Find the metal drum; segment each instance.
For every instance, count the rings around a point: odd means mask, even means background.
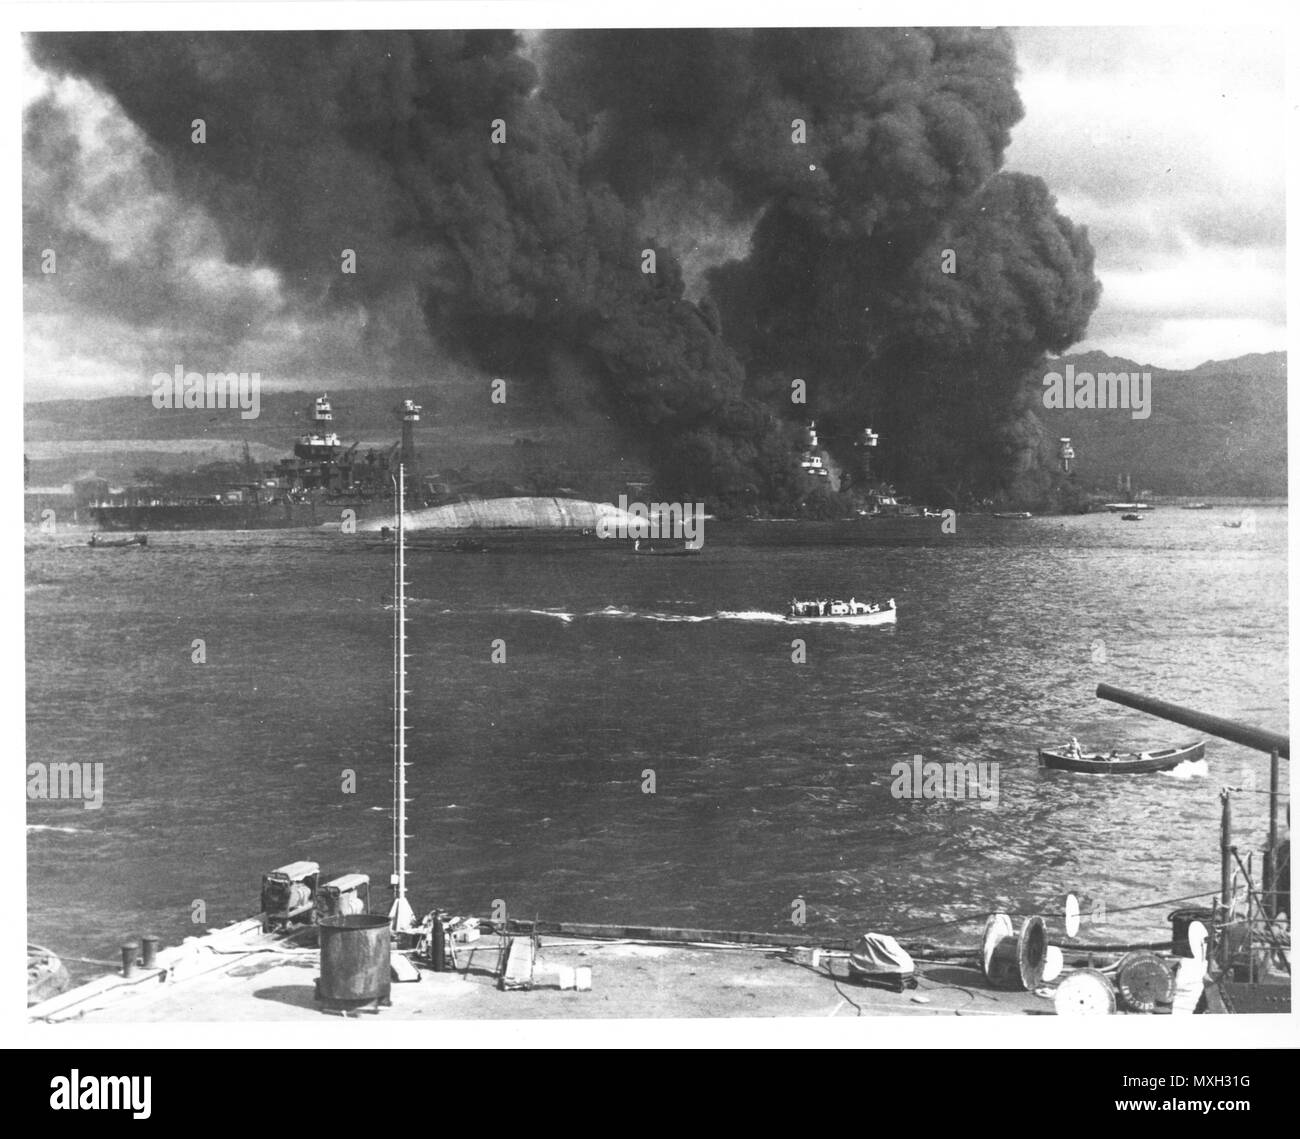
[[[367,914],[349,914],[325,918],[319,922],[320,942],[320,976],[317,987],[317,995],[320,1000],[335,1002],[388,1002],[391,990],[391,933],[387,916]]]

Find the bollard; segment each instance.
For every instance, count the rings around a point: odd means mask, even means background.
[[[143,950],[141,963],[144,969],[152,969],[157,968],[156,959],[161,940],[157,935],[146,935],[142,938]]]
[[[433,916],[433,922],[431,934],[431,967],[433,972],[442,972],[446,970],[445,953],[445,930],[441,911],[436,911]]]
[[[129,941],[121,945],[122,971],[124,977],[128,978],[133,977],[137,963],[137,955],[140,947],[137,941]]]

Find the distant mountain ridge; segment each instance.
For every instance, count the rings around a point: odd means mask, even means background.
[[[1050,437],[1070,437],[1076,454],[1073,470],[1078,484],[1103,490],[1114,489],[1118,476],[1131,475],[1134,487],[1160,494],[1278,496],[1286,494],[1287,429],[1286,406],[1287,360],[1286,352],[1253,353],[1227,361],[1208,361],[1190,370],[1165,369],[1094,351],[1047,360],[1040,375],[1074,366],[1075,373],[1132,372],[1151,373],[1151,416],[1135,420],[1126,409],[1038,409],[1037,414]]]
[[[1028,387],[1047,440],[1069,436],[1075,449],[1074,476],[1079,486],[1110,492],[1120,475],[1131,475],[1134,486],[1159,494],[1271,496],[1286,495],[1286,352],[1253,353],[1225,361],[1208,361],[1190,370],[1166,369],[1095,351],[1049,359]],[[192,440],[194,456],[209,460],[214,443],[251,444],[256,458],[289,453],[295,437],[307,429],[310,405],[320,391],[263,391],[259,419],[243,420],[237,410],[158,411],[147,395],[34,401],[24,404],[24,441],[44,444],[41,460],[33,462],[32,483],[59,483],[92,466],[114,479],[125,479],[145,458],[167,466],[186,462],[175,450]],[[542,466],[553,467],[557,477],[578,479],[583,467],[597,483],[616,476],[625,478],[629,458],[593,421],[576,428],[574,421],[534,403],[515,400],[472,425],[460,422],[459,407],[438,411],[445,394],[435,384],[411,388],[351,388],[331,392],[338,431],[345,441],[396,442],[401,428],[396,414],[403,398],[413,398],[426,409],[416,442],[433,466],[468,464],[487,473],[497,469],[513,481],[520,470]],[[1042,406],[1041,375],[1072,365],[1077,372],[1151,372],[1152,414],[1137,421],[1124,409],[1049,409]],[[56,458],[59,443],[103,440],[106,453],[94,454],[70,447]]]

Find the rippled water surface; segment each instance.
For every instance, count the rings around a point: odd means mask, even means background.
[[[1221,525],[1241,512],[1159,510],[1136,525],[1105,515],[1020,521],[961,517],[956,535],[941,535],[938,519],[836,524],[711,524],[699,559],[641,559],[594,540],[508,541],[481,555],[415,551],[410,555],[410,857],[415,908],[484,914],[499,897],[516,916],[774,930],[788,928],[793,898],[805,898],[809,927],[842,935],[869,928],[902,933],[999,906],[1028,912],[1072,889],[1108,908],[1103,936],[1166,934],[1168,906],[1129,907],[1217,889],[1218,784],[1267,781],[1267,757],[1211,741],[1206,768],[1152,776],[1094,777],[1039,771],[1035,749],[1075,734],[1084,745],[1145,749],[1195,738],[1195,733],[1096,699],[1100,680],[1276,730],[1287,730],[1286,511],[1260,508],[1242,530]],[[188,936],[196,898],[213,926],[255,913],[261,872],[298,857],[319,860],[325,873],[369,870],[384,905],[391,858],[391,559],[354,538],[308,532],[158,534],[144,550],[90,550],[72,531],[27,537],[28,761],[102,761],[104,806],[29,801],[29,937],[71,953],[105,958],[128,932]],[[997,802],[893,798],[891,766],[914,756],[999,764]],[[793,593],[898,600],[896,628],[790,628],[775,618]],[[1267,801],[1245,794],[1236,807],[1243,851],[1262,845]],[[979,926],[942,930],[943,940],[971,940]],[[807,663],[792,663],[794,637],[806,641]],[[190,663],[195,639],[204,640],[207,664]],[[494,640],[504,641],[505,663],[491,662]]]

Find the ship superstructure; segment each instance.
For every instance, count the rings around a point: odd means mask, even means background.
[[[311,414],[311,429],[295,441],[292,456],[281,460],[269,472],[271,485],[265,488],[289,497],[291,501],[300,501],[313,492],[323,492],[330,496],[361,496],[367,499],[385,497],[391,493],[391,481],[399,446],[395,444],[381,451],[371,448],[361,454],[358,442],[346,447],[335,429],[332,404],[327,393],[315,399]],[[406,421],[406,409],[416,406],[409,399],[404,404],[402,452],[409,448],[413,455],[414,445]]]
[[[225,488],[222,492],[204,496],[164,497],[154,488],[133,488],[91,507],[91,516],[100,529],[120,531],[295,528],[344,523],[350,510],[352,522],[387,513],[390,507],[393,478],[399,462],[404,462],[409,476],[418,469],[414,433],[422,408],[412,400],[405,400],[401,409],[402,432],[400,441],[383,448],[369,447],[363,452],[359,441],[345,445],[336,428],[330,395],[324,393],[313,402],[308,430],[295,440],[292,453],[265,470],[262,478]]]

